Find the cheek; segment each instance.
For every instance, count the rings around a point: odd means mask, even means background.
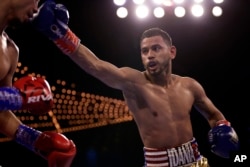
[[[173,58],[173,54],[171,52],[167,51],[161,54],[161,56],[162,58],[167,59],[172,59]]]
[[[141,60],[144,67],[146,66],[146,58],[142,56],[141,55]]]
[[[20,16],[21,15],[27,12],[29,9],[31,5],[26,3],[24,4],[23,4],[17,7],[16,10],[16,14],[17,12]]]

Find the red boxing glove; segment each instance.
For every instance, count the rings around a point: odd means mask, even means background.
[[[73,141],[68,139],[63,135],[59,133],[51,132],[43,132],[36,141],[34,145],[34,147],[41,156],[48,160],[49,167],[70,167],[71,164],[75,156],[76,152],[76,147]]]
[[[62,134],[54,132],[41,132],[23,124],[21,124],[18,128],[15,135],[15,141],[25,147],[39,155],[48,161],[48,166],[51,167],[70,167],[73,160],[76,154],[76,147],[73,141],[68,139],[67,137]]]
[[[53,106],[53,98],[49,83],[44,79],[39,77],[26,76],[19,79],[15,82],[14,81],[13,86],[19,90],[23,100],[21,109],[25,109],[29,110],[30,113],[35,114],[44,114],[51,110]]]

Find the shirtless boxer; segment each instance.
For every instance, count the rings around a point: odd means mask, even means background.
[[[0,73],[0,132],[23,146],[46,159],[49,167],[70,167],[72,161],[76,153],[76,147],[72,140],[67,139],[64,135],[54,132],[41,132],[25,125],[19,120],[11,110],[26,109],[32,109],[35,114],[36,110],[40,112],[40,108],[49,109],[50,105],[52,105],[51,100],[53,100],[49,85],[45,79],[28,76],[23,77],[12,85],[14,75],[17,65],[19,57],[19,50],[15,43],[8,36],[5,31],[7,27],[28,21],[32,18],[33,14],[37,13],[39,0],[1,0],[0,3]],[[40,100],[35,103],[31,103],[27,100],[31,94],[30,91],[33,91],[37,96],[49,97]],[[28,85],[34,85],[25,90],[22,89],[26,83]],[[39,91],[34,91],[41,88],[44,89],[43,94],[39,94]]]
[[[206,118],[211,128],[208,134],[208,139],[211,146],[211,151],[217,155],[225,158],[229,158],[231,152],[237,150],[239,146],[237,134],[220,111],[207,96],[202,86],[196,80],[189,77],[183,77],[172,73],[172,61],[176,56],[176,47],[172,44],[172,40],[168,33],[158,28],[152,28],[143,32],[140,43],[141,55],[142,62],[145,68],[143,72],[127,67],[118,68],[114,65],[100,59],[90,50],[87,47],[80,43],[80,39],[73,33],[67,25],[69,17],[67,9],[61,4],[57,4],[52,1],[47,1],[41,7],[39,11],[38,16],[34,18],[33,23],[34,27],[45,35],[51,40],[67,55],[78,65],[85,71],[111,87],[122,91],[125,100],[130,110],[137,125],[144,147],[145,167],[175,167],[179,166],[192,167],[204,167],[209,166],[207,159],[200,154],[196,140],[193,133],[190,117],[190,113],[193,106]]]

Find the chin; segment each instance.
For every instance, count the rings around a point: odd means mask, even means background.
[[[26,19],[21,20],[19,19],[15,19],[13,20],[9,23],[9,27],[16,28],[20,27],[23,23],[26,23],[30,20]]]
[[[19,26],[22,22],[18,19],[15,19],[11,20],[11,22],[9,24],[10,27],[15,27]]]
[[[162,74],[162,71],[157,70],[151,71],[153,70],[149,71],[150,75],[154,76],[158,76]]]
[[[148,71],[149,74],[153,76],[156,76],[158,73],[155,71]]]

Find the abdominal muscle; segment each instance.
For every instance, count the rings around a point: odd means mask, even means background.
[[[129,92],[124,92],[124,97],[137,125],[142,141],[145,147],[156,148],[170,148],[178,146],[189,141],[193,139],[193,134],[191,122],[190,117],[190,113],[194,99],[189,91],[184,88],[179,84],[175,85],[168,89],[163,88],[156,85],[150,84],[146,84],[142,85],[138,85],[132,94],[127,93]]]
[[[191,123],[189,119],[173,120],[168,120],[168,118],[164,119],[164,115],[154,116],[150,116],[143,120],[142,120],[135,115],[135,120],[138,126],[138,129],[142,140],[145,147],[154,148],[172,148],[180,145],[189,141],[193,138],[193,135]]]

